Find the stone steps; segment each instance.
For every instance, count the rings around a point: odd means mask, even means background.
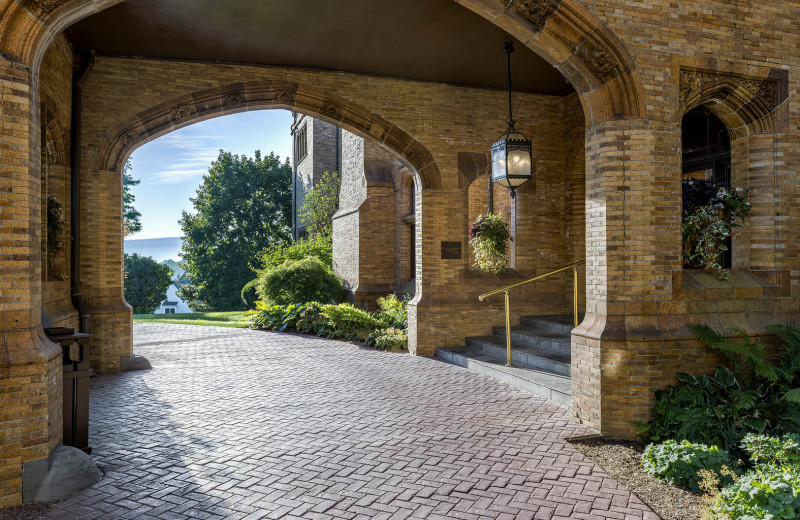
[[[446,361],[498,379],[564,405],[569,405],[571,401],[571,342],[570,335],[573,325],[573,316],[522,316],[519,325],[512,326],[511,330],[513,367],[506,367],[506,327],[493,327],[492,335],[467,338],[465,347],[437,349],[437,356]]]
[[[468,347],[438,348],[436,356],[448,362],[494,378],[505,382],[521,389],[546,398],[563,405],[570,406],[571,402],[571,378],[528,368],[508,367],[504,366],[504,361],[480,353]]]

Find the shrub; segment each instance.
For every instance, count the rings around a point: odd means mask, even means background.
[[[247,309],[253,309],[258,301],[257,288],[259,282],[259,278],[256,278],[245,284],[240,293],[241,298]]]
[[[259,279],[257,291],[261,299],[271,304],[282,305],[295,304],[299,302],[320,301],[328,303],[341,301],[343,294],[342,280],[334,274],[318,259],[313,257],[295,261],[285,262],[274,268],[265,271]]]
[[[377,300],[379,306],[381,310],[380,313],[381,317],[388,321],[390,327],[398,329],[407,329],[408,325],[408,309],[407,302],[403,300],[398,300],[393,293]]]
[[[734,484],[723,489],[710,509],[712,518],[736,520],[754,520],[758,519],[793,520],[800,518],[800,469],[796,466],[786,466],[782,468],[771,468],[764,471],[753,471],[738,479]]]
[[[264,271],[277,267],[287,261],[294,261],[309,258],[316,258],[329,268],[332,266],[332,242],[330,236],[320,235],[316,235],[307,239],[299,240],[286,244],[279,244],[268,247],[262,251],[257,258],[257,263],[260,267],[257,271]]]
[[[342,304],[338,305],[326,305],[322,307],[321,313],[328,321],[328,329],[324,331],[324,335],[331,338],[337,337],[352,340],[357,339],[363,341],[373,332],[379,329],[381,330],[387,327],[387,323],[369,312],[361,309],[356,308],[349,304]]]
[[[749,455],[750,460],[757,468],[772,467],[779,467],[789,465],[800,467],[800,435],[796,434],[787,434],[782,437],[771,437],[763,435],[758,435],[748,434],[743,438],[742,447]]]
[[[701,490],[699,484],[701,479],[700,470],[712,471],[724,481],[733,482],[730,469],[732,465],[729,453],[714,446],[709,446],[702,444],[694,444],[688,441],[676,442],[671,439],[661,444],[652,444],[648,446],[642,456],[643,469],[649,474],[662,479],[671,484],[687,487],[697,492]]]
[[[379,350],[393,351],[406,350],[408,347],[408,341],[407,330],[390,327],[384,330],[379,330],[374,332],[368,336],[365,342],[365,346],[373,346]]]
[[[326,171],[316,185],[307,192],[303,203],[298,212],[299,217],[311,236],[325,236],[330,237],[332,233],[332,218],[338,208],[340,181],[340,177],[337,172],[330,173]]]

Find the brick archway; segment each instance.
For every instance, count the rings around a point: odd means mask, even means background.
[[[96,171],[121,171],[123,164],[134,149],[158,137],[201,120],[248,110],[277,108],[298,111],[326,121],[374,142],[397,155],[399,159],[418,173],[422,182],[422,188],[437,189],[442,187],[441,173],[433,155],[419,142],[406,132],[373,112],[331,92],[289,82],[251,81],[198,91],[174,98],[142,111],[110,128],[97,151],[94,167]]]
[[[641,119],[646,117],[646,110],[640,78],[633,59],[617,36],[592,13],[576,0],[456,0],[463,6],[477,13],[514,36],[526,46],[551,64],[569,81],[580,97],[584,110],[587,127],[609,120]]]

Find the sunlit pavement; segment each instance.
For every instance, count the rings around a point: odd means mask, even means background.
[[[174,519],[278,519],[401,519],[659,519],[648,507],[565,441],[589,431],[569,421],[568,409],[495,380],[433,359],[366,349],[350,343],[293,335],[224,328],[161,324],[135,324],[135,352],[150,359],[153,370],[94,377],[91,390],[91,441],[93,457],[106,475],[98,484],[71,497],[45,518]]]

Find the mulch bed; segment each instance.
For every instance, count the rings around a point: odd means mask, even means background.
[[[0,520],[35,520],[45,515],[52,509],[57,506],[60,502],[56,502],[52,503],[32,503],[5,509],[0,509]]]
[[[641,456],[645,447],[640,443],[599,439],[593,440],[573,441],[573,446],[600,466],[610,475],[636,495],[664,520],[702,520],[703,499],[701,495],[682,488],[670,485],[645,473],[641,467]]]

